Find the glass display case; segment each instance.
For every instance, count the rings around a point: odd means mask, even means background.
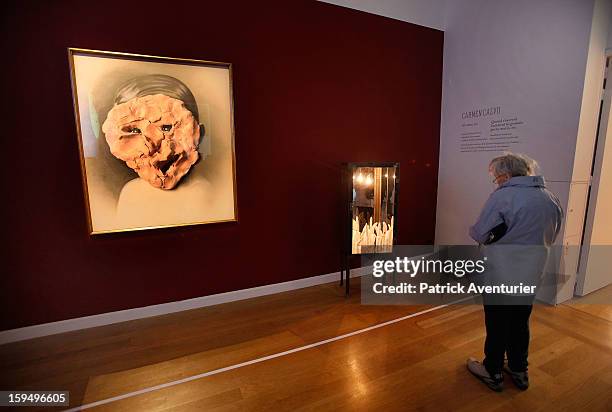
[[[350,269],[350,256],[372,254],[391,253],[396,240],[397,217],[399,186],[399,162],[362,162],[360,163],[348,163],[344,175],[348,206],[344,223],[345,243],[342,254],[341,285],[346,277],[346,294],[349,295]]]
[[[351,254],[384,253],[391,252],[394,241],[397,187],[398,183],[399,165],[395,163],[387,164],[352,164],[349,168],[351,187],[350,191],[351,233]]]

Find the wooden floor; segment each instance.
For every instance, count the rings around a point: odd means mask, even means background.
[[[484,334],[482,308],[478,305],[461,305],[442,309],[317,347],[96,407],[95,411],[307,410],[433,410],[483,411],[566,410],[612,411],[612,322],[608,317],[610,307],[592,310],[566,305],[555,307],[537,306],[533,312],[530,363],[531,388],[525,392],[518,391],[507,378],[504,393],[493,393],[465,370],[465,359],[469,356],[481,357]],[[70,390],[71,406],[85,404],[310,344],[422,310],[427,307],[405,307],[360,306],[358,294],[359,284],[355,282],[352,298],[345,300],[339,287],[330,284],[259,298],[0,346],[0,389]]]

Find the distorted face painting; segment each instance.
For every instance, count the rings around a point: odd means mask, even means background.
[[[116,157],[122,160],[142,178],[147,181],[154,187],[167,190],[173,189],[199,158],[197,150],[200,139],[200,128],[193,113],[185,107],[184,100],[171,98],[165,90],[160,90],[158,94],[135,97],[118,104],[110,110],[102,128],[111,152]],[[146,76],[135,80],[146,84],[163,76]],[[179,82],[175,79],[164,76],[169,83]]]
[[[231,85],[231,68],[230,64],[73,49],[69,49],[78,137],[80,143],[85,191],[91,234],[230,221],[236,221],[235,166]]]

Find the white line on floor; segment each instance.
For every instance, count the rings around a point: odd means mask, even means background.
[[[411,318],[450,306],[450,305],[459,303],[475,298],[471,296],[455,301],[391,320],[365,328],[331,338],[296,348],[251,360],[221,368],[162,384],[149,387],[139,390],[108,398],[97,401],[66,410],[63,412],[71,412],[84,410],[147,393],[174,386],[235,369],[291,354],[323,345],[373,330],[393,324]]]

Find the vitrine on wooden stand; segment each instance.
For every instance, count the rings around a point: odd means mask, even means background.
[[[341,254],[341,273],[340,285],[345,284],[345,292],[347,297],[350,292],[350,261],[352,255],[374,255],[391,253],[396,242],[399,186],[399,162],[353,162],[345,165],[343,175],[344,199],[345,209],[343,221],[343,232],[344,236]]]

